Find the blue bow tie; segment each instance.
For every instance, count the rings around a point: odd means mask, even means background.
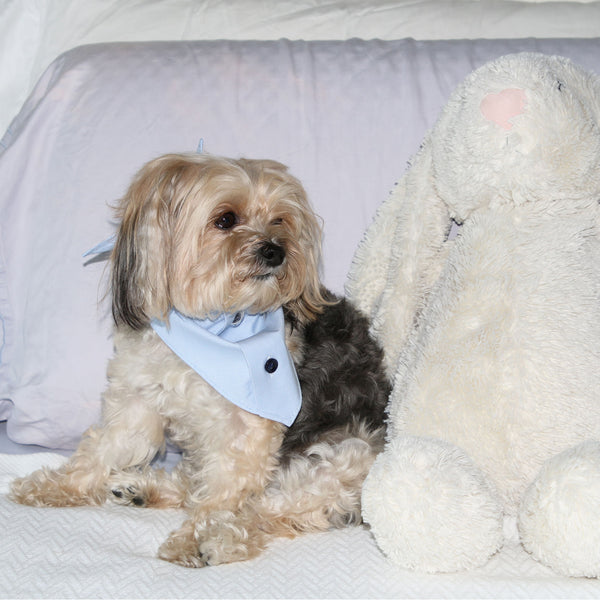
[[[151,321],[152,328],[171,349],[180,358],[225,398],[246,411],[290,426],[294,421],[301,407],[301,391],[294,365],[285,343],[285,322],[282,308],[273,312],[257,314],[238,313],[234,314],[222,314],[214,319],[196,319],[185,316],[173,309],[168,316],[168,323],[155,319]],[[114,245],[115,235],[86,252],[84,256],[110,251]]]

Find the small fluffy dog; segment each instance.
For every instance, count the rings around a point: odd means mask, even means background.
[[[367,321],[344,300],[336,299],[319,284],[320,228],[301,185],[279,162],[225,159],[202,154],[161,156],[141,169],[118,208],[120,225],[111,255],[111,271],[115,353],[108,366],[108,387],[104,396],[102,424],[87,431],[74,455],[58,470],[42,469],[12,483],[11,497],[17,502],[38,506],[67,506],[113,502],[151,507],[185,507],[190,518],[159,547],[160,558],[193,568],[245,559],[256,555],[274,536],[289,536],[360,522],[360,494],[363,481],[384,440],[384,412],[390,388],[382,366],[382,352],[369,336]],[[173,351],[157,332],[156,322],[168,332],[176,315],[186,320],[211,321],[229,315],[226,326],[232,327],[245,316],[272,315],[283,311],[281,340],[288,359],[291,355],[302,391],[302,408],[291,426],[251,412],[229,401]],[[164,450],[167,439],[182,450],[182,460],[171,472],[151,467],[151,461]],[[241,379],[223,363],[219,368],[226,385]],[[279,362],[270,358],[263,366],[268,373],[276,372]]]

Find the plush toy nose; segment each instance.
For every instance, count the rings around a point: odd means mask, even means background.
[[[485,96],[481,102],[480,109],[484,117],[488,120],[494,122],[505,130],[510,130],[512,127],[511,119],[516,116],[523,113],[525,106],[525,91],[521,89],[510,88],[505,89],[498,93],[491,93]]]

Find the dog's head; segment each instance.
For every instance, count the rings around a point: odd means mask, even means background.
[[[247,311],[253,313],[269,311],[284,306],[301,322],[312,320],[325,302],[320,289],[319,268],[321,230],[300,183],[282,164],[266,160],[234,160],[202,154],[172,154],[160,157],[145,165],[134,179],[118,209],[118,215],[121,222],[112,256],[113,315],[117,324],[126,324],[135,329],[143,328],[153,318],[165,319],[172,307],[189,317],[206,318],[225,312]]]

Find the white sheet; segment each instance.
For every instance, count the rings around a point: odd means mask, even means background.
[[[600,35],[600,2],[596,0],[585,2],[532,2],[512,0],[357,0],[325,0],[231,0],[224,2],[208,0],[1,0],[0,5],[0,135],[4,132],[42,72],[60,53],[81,44],[115,41],[234,39],[272,40],[282,38],[313,40],[362,38],[397,39],[409,37],[422,40],[435,39],[596,37]]]
[[[0,533],[0,597],[25,598],[417,598],[599,598],[600,583],[595,580],[561,578],[536,562],[516,542],[515,521],[507,521],[505,527],[508,537],[506,545],[485,567],[472,572],[447,575],[428,575],[398,570],[380,553],[368,531],[361,527],[303,536],[293,540],[279,539],[259,557],[247,562],[194,570],[173,565],[154,558],[158,546],[184,519],[183,511],[132,508],[113,506],[53,509],[24,507],[11,503],[5,495],[11,480],[42,465],[58,466],[65,458],[54,454],[0,455],[0,513],[3,517]]]

